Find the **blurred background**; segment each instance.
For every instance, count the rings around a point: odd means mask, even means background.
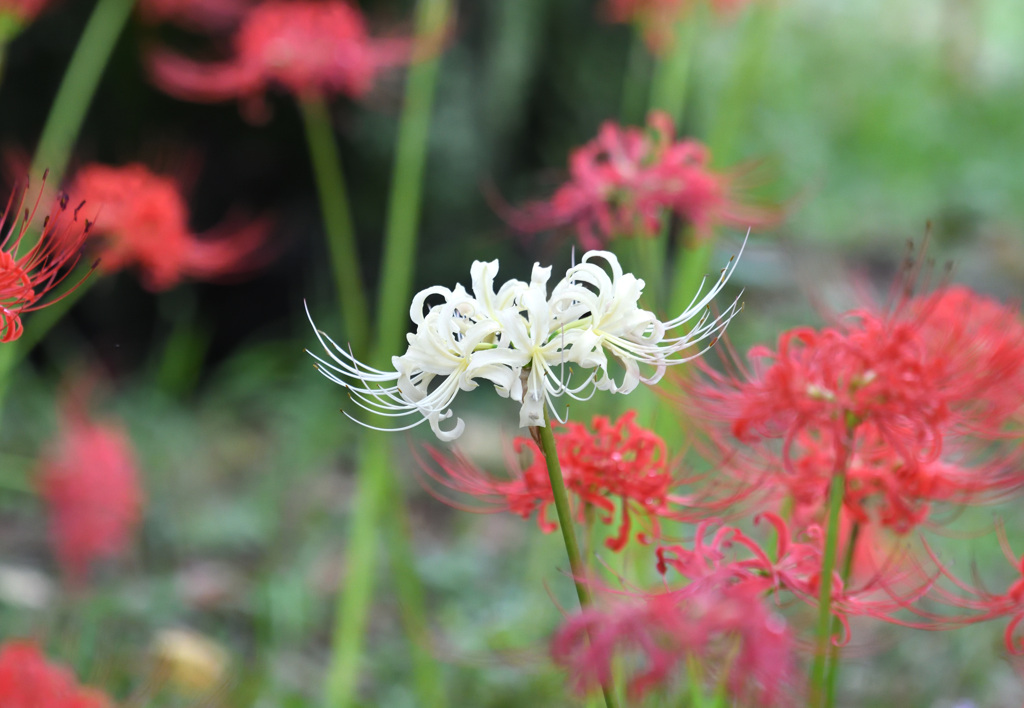
[[[86,680],[125,700],[140,686],[156,636],[170,628],[190,628],[220,647],[226,688],[202,705],[299,707],[316,705],[329,645],[335,587],[345,581],[344,536],[353,498],[352,465],[359,430],[339,412],[345,393],[318,375],[304,349],[317,344],[302,307],[306,300],[322,330],[340,331],[319,210],[299,113],[292,98],[270,91],[267,123],[246,123],[234,102],[201,106],[172,99],[149,83],[142,58],[156,44],[194,51],[209,40],[171,26],[149,26],[132,18],[117,44],[71,157],[71,166],[144,162],[159,172],[184,176],[193,229],[203,232],[231,214],[271,215],[274,259],[250,277],[227,283],[184,283],[164,293],[149,293],[129,271],[97,281],[14,372],[0,423],[0,637],[37,636]],[[782,224],[755,233],[734,278],[747,306],[729,329],[740,350],[796,324],[821,325],[823,312],[854,305],[864,283],[884,293],[910,241],[919,244],[931,223],[930,256],[953,264],[952,279],[1015,302],[1024,283],[1024,12],[1018,0],[780,0],[756,37],[762,44],[742,124],[721,165],[742,167],[758,199],[782,209]],[[472,260],[501,258],[502,278],[526,278],[533,261],[567,265],[571,240],[518,237],[494,211],[495,195],[512,204],[547,196],[564,179],[569,151],[592,138],[604,120],[644,121],[622,104],[635,32],[603,21],[595,0],[473,0],[458,4],[456,27],[443,54],[430,137],[414,288],[467,281]],[[546,642],[561,616],[573,595],[554,568],[565,566],[559,537],[539,535],[532,520],[457,512],[423,492],[410,453],[428,431],[393,437],[410,507],[417,566],[428,598],[431,650],[443,661],[447,691],[462,706],[566,706],[563,676],[547,659]],[[36,459],[58,432],[58,401],[69,377],[82,370],[102,372],[92,401],[98,415],[122,420],[135,447],[145,496],[144,521],[130,553],[95,570],[87,593],[67,590],[47,542],[45,511],[35,489]],[[1002,627],[996,623],[940,636],[878,626],[865,629],[844,668],[841,706],[1020,706],[1024,687],[1002,650]],[[8,45],[0,91],[0,142],[8,185],[22,175],[93,2],[62,0]],[[387,72],[364,101],[331,100],[368,288],[374,293],[405,71]],[[726,87],[751,39],[751,7],[726,18],[710,18],[698,28],[681,134],[706,141],[727,116]],[[359,689],[365,706],[413,706],[408,653],[390,575],[379,580]],[[516,409],[493,397],[469,397],[481,419],[460,442],[469,455],[493,455],[495,436],[516,436]],[[410,33],[412,2],[365,0],[360,3],[376,32]],[[969,532],[1002,513],[1011,531],[1022,526],[1013,507],[956,520]],[[717,243],[713,268],[738,249],[742,233],[725,231]],[[145,705],[197,705],[197,695],[167,690]]]

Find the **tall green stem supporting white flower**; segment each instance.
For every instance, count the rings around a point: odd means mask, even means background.
[[[538,441],[544,455],[552,489],[559,525],[568,557],[578,598],[582,609],[586,609],[592,605],[592,599],[586,577],[586,565],[580,552],[567,492],[562,474],[550,421],[545,413],[545,425],[531,428],[531,432]],[[607,708],[616,708],[617,702],[612,686],[606,685],[602,687]]]
[[[391,462],[389,443],[385,433],[368,434],[358,470],[357,488],[347,547],[348,580],[338,594],[331,656],[326,688],[327,701],[331,708],[344,708],[353,704],[367,619],[372,602],[381,520],[388,524],[387,541],[403,614],[413,645],[414,674],[420,706],[445,706],[441,677],[426,642],[427,625],[421,585],[412,563],[413,555],[405,525],[405,507]],[[409,70],[405,102],[400,122],[387,223],[378,302],[379,326],[371,360],[377,363],[387,360],[401,345],[407,318],[420,217],[426,149],[440,59],[438,53],[450,12],[450,0],[418,0],[416,11],[416,54],[421,60]]]

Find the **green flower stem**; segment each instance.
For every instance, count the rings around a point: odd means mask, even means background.
[[[93,263],[81,264],[67,277],[65,283],[80,284],[74,290],[62,297],[53,298],[52,292],[48,299],[53,303],[30,315],[29,323],[20,339],[10,347],[3,347],[2,352],[12,351],[13,363],[17,364],[39,344],[46,335],[63,317],[90,289],[99,279],[96,273],[85,278],[92,268]]]
[[[651,110],[664,110],[671,117],[677,132],[681,130],[687,97],[692,57],[694,53],[699,17],[695,12],[688,17],[677,21],[674,33],[674,40],[669,54],[659,60],[655,67],[649,106]],[[652,249],[656,263],[665,264],[667,260],[672,233],[673,219],[671,213],[666,213],[661,235]],[[677,308],[675,294],[672,288],[675,280],[669,280],[667,284],[668,292],[659,271],[656,298],[661,304],[666,305],[674,316],[682,307]]]
[[[330,708],[344,708],[353,704],[367,619],[372,601],[380,522],[389,525],[387,534],[403,615],[414,646],[413,657],[419,704],[423,706],[445,706],[438,669],[423,640],[427,625],[420,581],[414,567],[408,532],[404,527],[405,509],[394,474],[385,434],[367,434],[366,447],[358,469],[356,503],[353,508],[347,551],[347,581],[338,594],[326,695]],[[433,100],[440,61],[437,53],[450,15],[450,0],[418,0],[416,11],[417,56],[422,59],[409,70],[405,101],[399,127],[378,298],[379,325],[372,359],[374,363],[386,362],[401,345],[406,326],[422,198],[422,185]]]
[[[539,426],[532,429],[544,455],[553,493],[553,498],[562,535],[581,608],[587,608],[593,603],[586,580],[586,567],[576,537],[575,526],[570,507],[550,422],[544,426]]]
[[[99,0],[88,21],[62,80],[40,137],[30,173],[37,178],[48,168],[51,183],[59,186],[82,124],[101,77],[136,0]]]
[[[385,504],[390,560],[403,623],[410,641],[413,664],[413,683],[417,696],[417,705],[439,707],[447,706],[440,668],[432,650],[432,644],[422,583],[416,570],[414,551],[410,542],[413,537],[406,506],[403,502],[402,491],[393,475],[381,475],[391,482],[391,486],[385,498],[395,502]]]
[[[825,676],[826,660],[829,656],[833,633],[832,628],[833,617],[831,608],[833,572],[835,568],[838,542],[840,514],[845,493],[846,474],[850,452],[849,440],[845,440],[839,445],[828,496],[828,512],[824,551],[820,578],[819,611],[816,633],[815,653],[810,678],[810,706],[824,706],[826,698]],[[852,434],[852,430],[847,430],[848,439]]]
[[[723,89],[708,135],[708,143],[715,167],[730,166],[736,159],[736,142],[747,128],[756,100],[761,77],[766,64],[765,57],[774,33],[775,3],[769,2],[753,3],[743,28],[736,64],[731,77]]]
[[[839,656],[839,647],[833,642],[830,648],[826,680],[827,684],[826,708],[832,708],[835,704],[837,686],[840,663]],[[851,574],[856,545],[860,534],[861,526],[859,522],[855,522],[852,527],[845,554],[841,575],[844,583],[848,582]],[[837,618],[833,618],[831,632],[834,638],[841,630],[841,624]]]
[[[410,300],[422,200],[422,187],[433,102],[440,62],[438,54],[450,13],[450,0],[418,0],[416,11],[417,54],[423,59],[410,68],[403,111],[400,119],[381,270],[379,297],[380,328],[377,337],[377,361],[390,361],[390,357],[401,344],[408,320],[408,304]]]
[[[695,40],[697,21],[694,15],[676,22],[673,44],[668,54],[658,60],[655,67],[650,96],[650,109],[666,111],[670,115],[677,130],[680,128],[685,108],[689,79],[691,61]]]
[[[628,52],[626,68],[624,76],[620,117],[622,123],[628,125],[640,124],[645,119],[643,115],[645,91],[648,87],[651,68],[650,54],[641,32],[637,30],[633,34]]]
[[[339,152],[328,109],[321,97],[308,97],[299,101],[324,222],[333,276],[348,341],[357,355],[365,355],[368,349],[368,306],[365,287],[360,269],[355,234]]]
[[[580,552],[573,519],[558,457],[557,450],[550,423],[545,412],[545,425],[532,428],[531,431],[537,440],[544,455],[553,493],[553,499],[578,598],[582,609],[586,609],[593,604],[586,578],[586,565]],[[616,708],[617,701],[611,685],[602,687],[607,708]]]
[[[697,240],[692,227],[686,227],[683,232],[675,263],[675,276],[670,280],[669,311],[674,314],[679,313],[692,299],[702,281],[708,274],[714,242],[714,235],[710,234],[703,240]]]
[[[363,444],[359,468],[358,488],[354,497],[346,549],[344,581],[338,595],[332,639],[332,651],[328,667],[325,705],[331,708],[346,708],[354,703],[361,663],[362,642],[369,614],[370,600],[372,596],[378,556],[377,541],[379,532],[378,523],[388,490],[391,486],[388,461],[389,445],[387,433],[369,431],[363,435]]]
[[[737,140],[744,130],[749,119],[773,28],[772,24],[775,14],[773,3],[756,3],[745,23],[736,67],[728,84],[723,90],[708,139],[708,145],[714,165],[719,167],[732,164]],[[696,240],[692,229],[687,229],[677,259],[669,297],[669,310],[676,313],[689,302],[709,267],[714,245],[714,234],[702,242]]]
[[[129,16],[135,0],[99,0],[88,21],[63,77],[43,128],[30,171],[33,179],[41,179],[43,173],[48,169],[50,184],[59,185],[82,124],[106,65]],[[33,317],[32,324],[17,344],[0,347],[0,405],[4,397],[10,373],[14,367],[85,291],[87,283],[70,296]],[[26,251],[34,245],[40,232],[35,229],[25,235],[21,248]],[[69,277],[69,282],[78,282],[77,273]]]
[[[169,395],[181,397],[192,392],[201,375],[203,364],[211,342],[213,333],[198,311],[198,300],[193,288],[186,286],[161,298],[160,309],[168,334],[162,353],[155,368],[156,387]]]
[[[36,463],[34,458],[0,453],[0,492],[12,492],[20,494],[35,495],[36,491],[32,475]]]

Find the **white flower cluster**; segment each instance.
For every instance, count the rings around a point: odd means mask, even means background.
[[[441,422],[454,416],[450,408],[459,392],[476,389],[483,380],[491,383],[500,396],[521,402],[520,426],[545,426],[544,405],[559,419],[553,400],[564,395],[582,401],[600,390],[626,394],[640,383],[655,384],[669,366],[696,358],[713,343],[739,309],[738,299],[714,317],[709,306],[736,267],[735,257],[706,294],[703,283],[685,312],[662,323],[653,313],[638,306],[645,282],[624,271],[614,253],[590,250],[548,293],[551,268],[534,264],[531,281],[510,280],[494,290],[499,261],[473,262],[470,292],[458,284],[453,290],[436,285],[415,295],[409,312],[417,330],[407,335],[408,349],[403,355],[392,357],[394,372],[369,367],[317,329],[317,336],[330,361],[315,356],[320,372],[349,391],[353,400],[366,410],[387,417],[417,416],[416,422],[392,430],[406,430],[427,420],[440,440],[454,440],[464,431],[464,422],[458,418],[450,429],[441,429]],[[619,381],[608,371],[613,359],[624,370]],[[696,353],[680,357],[680,353],[706,340],[708,344]],[[697,317],[697,321],[678,337],[668,335]],[[573,376],[573,365],[584,371]]]

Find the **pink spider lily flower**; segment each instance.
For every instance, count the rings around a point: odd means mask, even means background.
[[[698,0],[605,0],[602,11],[609,22],[635,24],[643,34],[645,40],[652,52],[660,54],[668,50],[671,46],[674,36],[674,27],[677,21],[689,15],[698,4]],[[720,15],[735,14],[752,0],[712,0],[711,5],[713,10]]]
[[[767,211],[743,205],[735,199],[733,176],[710,170],[710,155],[704,146],[693,140],[675,141],[671,118],[665,112],[655,111],[649,114],[647,128],[623,127],[611,122],[604,123],[595,139],[573,152],[569,161],[569,181],[559,188],[549,200],[528,203],[519,209],[503,209],[505,218],[516,231],[531,233],[572,227],[584,249],[600,249],[613,238],[639,236],[651,238],[660,235],[666,214],[673,213],[693,224],[699,234],[707,234],[718,224],[728,224],[745,228],[768,223],[771,219]]]
[[[595,416],[589,426],[570,422],[554,432],[561,468],[575,517],[583,522],[588,505],[596,509],[600,522],[611,527],[616,523],[616,510],[621,509],[616,535],[604,542],[613,551],[623,550],[630,537],[636,519],[642,528],[634,535],[642,544],[661,537],[659,519],[679,519],[683,516],[669,505],[685,505],[689,499],[672,494],[672,490],[682,482],[670,469],[665,442],[653,432],[635,424],[635,411],[629,411],[614,422],[603,416]],[[430,491],[441,500],[467,510],[507,511],[527,519],[536,512],[538,526],[547,534],[557,529],[557,521],[548,516],[554,500],[544,456],[531,438],[515,438],[512,449],[518,456],[528,451],[530,463],[524,467],[512,456],[507,462],[513,477],[499,478],[479,468],[459,453],[447,453],[432,447],[427,448],[428,460],[421,460],[421,467],[430,480],[449,490],[470,496],[484,505],[483,509],[448,499],[442,492]]]
[[[180,99],[196,102],[218,102],[237,99],[259,106],[268,87],[281,88],[300,98],[339,94],[359,99],[369,91],[382,70],[408,62],[411,57],[411,42],[406,39],[381,39],[370,36],[364,17],[354,4],[340,0],[282,2],[278,0],[269,0],[254,7],[246,14],[233,38],[231,58],[221,62],[197,62],[166,50],[158,50],[151,56],[150,69],[153,80],[161,89]]]
[[[794,639],[784,620],[768,606],[764,578],[739,579],[726,572],[709,572],[683,587],[650,594],[623,593],[606,608],[592,607],[569,617],[553,638],[551,652],[556,663],[567,669],[570,682],[578,694],[611,683],[612,665],[617,655],[629,657],[627,690],[634,701],[653,691],[681,683],[695,664],[707,674],[706,683],[725,687],[730,698],[744,705],[789,705],[794,679]]]
[[[794,677],[793,667],[794,639],[784,620],[769,609],[764,598],[753,586],[698,583],[682,591],[669,591],[622,600],[607,608],[589,608],[568,618],[552,640],[551,651],[554,661],[567,670],[571,686],[581,694],[611,682],[613,661],[620,655],[634,658],[627,669],[628,691],[633,700],[638,700],[657,689],[683,684],[692,661],[708,673],[708,686],[725,685],[729,697],[741,705],[757,706],[788,705]]]
[[[749,586],[780,601],[783,593],[811,606],[818,606],[822,565],[823,532],[816,524],[799,531],[799,539],[794,537],[793,527],[776,514],[765,512],[754,518],[757,525],[766,522],[776,532],[775,552],[770,554],[753,538],[739,529],[712,520],[699,523],[690,547],[682,545],[664,546],[657,548],[658,569],[664,576],[672,569],[690,583],[713,581]],[[951,626],[947,618],[929,615],[920,608],[921,600],[935,596],[946,603],[937,582],[943,572],[940,566],[926,567],[905,548],[869,549],[862,544],[856,547],[854,575],[845,581],[838,569],[833,570],[831,602],[833,615],[840,621],[842,631],[836,642],[841,646],[850,640],[849,616],[867,616],[896,624],[940,630]],[[908,613],[929,619],[918,621],[909,620],[904,616]]]
[[[173,23],[193,30],[210,32],[227,29],[237,23],[254,4],[257,0],[141,0],[138,4],[138,13],[141,20],[147,24]]]
[[[80,686],[71,671],[61,665],[50,663],[35,644],[29,641],[15,640],[0,646],[0,704],[6,708],[112,708],[113,702],[98,690]]]
[[[118,555],[126,550],[140,521],[144,497],[130,440],[119,425],[91,420],[85,408],[85,403],[73,395],[64,404],[63,430],[41,462],[38,483],[41,495],[49,507],[51,536],[59,563],[72,583],[81,584],[87,577],[90,566],[94,561]]]
[[[62,195],[42,222],[41,231],[34,245],[27,249],[23,248],[23,242],[32,229],[43,194],[42,189],[30,209],[25,206],[25,194],[16,202],[13,193],[0,220],[4,227],[0,249],[0,342],[10,342],[19,338],[24,330],[22,315],[56,302],[59,298],[43,303],[42,299],[62,282],[77,263],[91,226],[88,220],[78,218],[81,205],[68,214],[68,196]]]
[[[658,571],[665,576],[670,568],[691,583],[711,577],[732,583],[749,583],[757,586],[761,591],[786,590],[806,601],[815,602],[821,567],[821,550],[816,531],[810,534],[807,541],[794,541],[789,527],[781,517],[768,511],[754,518],[756,523],[768,522],[776,534],[775,559],[754,539],[739,529],[712,519],[698,523],[689,549],[683,545],[661,546],[656,551]],[[842,582],[837,573],[834,579],[840,583],[837,595],[841,594]]]
[[[328,358],[314,356],[323,375],[348,390],[354,403],[375,414],[389,418],[415,417],[412,423],[392,429],[408,429],[426,422],[440,439],[450,441],[462,434],[465,423],[459,418],[449,430],[439,425],[454,415],[451,408],[458,393],[475,389],[484,381],[490,382],[500,396],[520,402],[520,427],[546,426],[546,415],[561,421],[555,401],[562,396],[584,401],[599,390],[627,395],[641,383],[656,384],[670,367],[694,359],[714,343],[741,306],[737,300],[715,317],[708,307],[739,262],[735,258],[706,293],[703,284],[685,311],[665,322],[638,306],[645,282],[624,271],[612,252],[590,251],[548,292],[551,268],[535,264],[530,282],[511,280],[495,291],[498,262],[475,262],[471,268],[472,294],[459,284],[453,290],[436,285],[415,295],[409,312],[417,331],[407,335],[408,347],[404,355],[392,357],[393,372],[367,366],[313,325]],[[621,379],[614,374],[615,363],[622,369]],[[695,354],[686,351],[698,346],[705,348]]]
[[[173,179],[155,174],[142,164],[134,163],[119,167],[91,164],[77,171],[72,186],[74,193],[87,199],[87,212],[94,220],[93,234],[99,239],[102,269],[109,273],[133,266],[139,270],[143,286],[152,291],[168,290],[186,279],[215,280],[248,272],[266,262],[264,248],[269,228],[268,220],[260,219],[214,230],[200,237],[190,230],[188,209],[179,186]]]

